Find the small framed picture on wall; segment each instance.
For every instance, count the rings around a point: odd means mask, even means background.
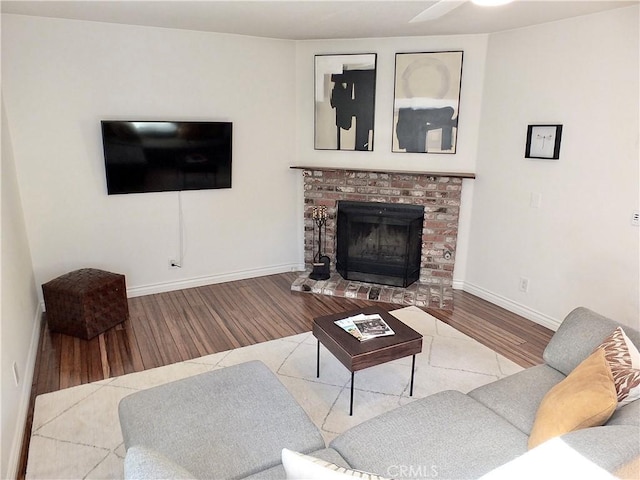
[[[525,154],[525,158],[544,159],[559,159],[560,148],[562,132],[562,125],[557,124],[553,125],[528,125]]]

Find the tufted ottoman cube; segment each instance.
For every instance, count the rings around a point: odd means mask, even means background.
[[[76,336],[87,340],[124,321],[128,318],[128,307],[126,293],[125,276],[96,269],[87,268],[71,272],[54,279],[42,285],[48,323],[50,331]]]

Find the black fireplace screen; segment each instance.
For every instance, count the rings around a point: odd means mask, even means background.
[[[337,244],[336,269],[345,279],[405,287],[418,280],[420,273],[422,242],[422,229],[424,218],[424,207],[416,205],[395,204],[368,202],[339,201],[337,219]]]

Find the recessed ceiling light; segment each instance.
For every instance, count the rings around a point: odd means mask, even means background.
[[[509,3],[510,3],[514,0],[472,0],[473,3],[478,5],[481,6],[496,6],[503,5]]]

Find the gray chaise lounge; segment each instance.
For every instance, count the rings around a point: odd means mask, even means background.
[[[316,427],[275,376],[261,362],[251,362],[207,373],[133,394],[121,401],[119,414],[126,447],[125,478],[286,478],[280,455],[283,448],[310,455],[338,465],[396,478],[477,478],[481,477],[512,478],[536,471],[550,478],[560,471],[547,457],[551,441],[528,451],[528,440],[541,400],[550,389],[561,381],[597,347],[618,325],[614,322],[584,308],[578,308],[569,314],[544,351],[545,364],[528,369],[464,394],[456,391],[445,391],[413,402],[358,425],[338,437],[327,448]],[[640,402],[636,400],[617,410],[604,426],[580,429],[558,438],[576,457],[591,462],[592,472],[605,475],[640,457]],[[640,346],[640,333],[625,326],[624,331],[636,346]]]

